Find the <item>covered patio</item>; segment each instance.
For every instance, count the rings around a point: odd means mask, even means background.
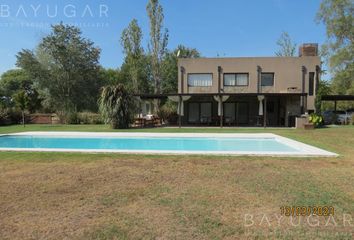
[[[178,117],[177,123],[179,127],[186,126],[240,126],[263,127],[271,126],[272,127],[291,127],[295,125],[295,117],[301,115],[306,109],[306,93],[300,93],[223,93],[219,94],[203,93],[193,93],[191,94],[185,93],[183,94],[151,94],[137,95],[142,101],[150,101],[154,99],[166,100],[168,99],[177,103],[178,107],[177,111]]]

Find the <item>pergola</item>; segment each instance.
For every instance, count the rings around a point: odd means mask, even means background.
[[[213,97],[218,103],[218,114],[220,118],[220,127],[223,127],[223,102],[227,100],[229,96],[230,97],[235,96],[241,97],[248,96],[256,97],[259,102],[259,115],[263,115],[263,127],[266,127],[267,123],[267,111],[263,111],[263,107],[265,110],[267,106],[267,97],[294,96],[298,96],[304,100],[302,104],[306,105],[307,99],[307,93],[177,93],[173,94],[136,94],[135,96],[143,100],[154,99],[169,99],[173,101],[178,103],[178,123],[180,128],[182,122],[181,118],[183,115],[183,109],[184,101],[187,101],[190,97],[199,96],[203,97],[206,96]],[[303,110],[303,105],[301,107]]]
[[[337,109],[337,101],[354,101],[354,95],[325,95],[321,97],[321,101],[330,101],[334,102],[334,111],[338,110]]]

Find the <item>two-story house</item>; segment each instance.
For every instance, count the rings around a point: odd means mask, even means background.
[[[229,58],[178,58],[178,95],[184,106],[180,111],[182,124],[215,124],[239,126],[294,126],[295,117],[307,112],[313,112],[315,108],[315,97],[320,77],[320,69],[321,61],[318,55],[318,44],[303,44],[299,49],[299,57],[251,57]]]

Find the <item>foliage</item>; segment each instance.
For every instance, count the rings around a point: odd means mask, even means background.
[[[6,72],[1,76],[0,87],[2,98],[2,107],[10,108],[14,106],[14,101],[13,96],[17,94],[20,91],[24,91],[28,99],[27,107],[30,112],[34,112],[41,108],[41,99],[33,81],[29,80],[30,79],[27,73],[20,69],[14,69]]]
[[[149,17],[150,25],[150,39],[148,47],[149,47],[149,52],[151,56],[151,62],[152,78],[154,82],[154,93],[157,94],[161,93],[162,70],[161,69],[162,61],[165,55],[167,50],[168,38],[168,30],[166,29],[163,30],[163,22],[164,18],[163,9],[158,0],[149,0],[147,7],[147,12]],[[155,109],[159,109],[159,101],[155,101],[154,106],[155,104]]]
[[[174,122],[178,116],[177,115],[177,105],[176,103],[169,100],[167,100],[164,105],[161,106],[158,112],[158,116],[165,122]]]
[[[322,110],[321,108],[322,102],[321,103],[322,97],[323,95],[327,95],[331,94],[331,87],[329,82],[322,80],[320,80],[316,95],[315,101],[315,105],[316,113],[319,114],[320,114]]]
[[[176,49],[172,51],[168,51],[162,63],[162,74],[163,78],[162,87],[162,92],[165,93],[177,93],[178,91],[178,65],[177,67],[178,58],[199,58],[200,54],[197,49],[193,48],[189,48],[182,45],[179,45]]]
[[[311,114],[310,114],[309,118],[309,122],[314,124],[316,126],[314,127],[319,127],[323,125],[324,121],[323,123],[323,117],[320,115],[313,113]]]
[[[80,124],[102,124],[103,122],[100,114],[89,112],[82,112],[78,113],[78,120]]]
[[[0,86],[0,87],[2,91],[2,95],[5,96],[8,102],[8,106],[12,105],[11,104],[11,98],[15,93],[17,91],[21,88],[21,85],[25,82],[29,81],[30,78],[26,72],[20,69],[12,69],[7,71],[1,75]]]
[[[9,116],[8,109],[4,108],[0,108],[0,126],[3,125],[9,124],[10,122]]]
[[[296,55],[296,43],[292,42],[290,35],[286,32],[282,32],[281,36],[280,37],[277,42],[278,47],[279,45],[279,49],[276,53],[275,52],[276,56],[290,57],[292,57]]]
[[[0,108],[0,125],[3,125],[16,124],[20,123],[22,119],[22,114],[14,109],[6,108]]]
[[[330,71],[333,76],[333,85],[334,89],[337,94],[354,94],[354,23],[354,2],[351,0],[323,0],[320,6],[320,8],[317,14],[317,21],[325,24],[327,32],[327,41],[323,48],[323,52],[325,52],[329,62]]]
[[[125,60],[124,62],[125,66],[128,70],[130,83],[132,90],[136,93],[143,93],[148,87],[148,82],[146,76],[146,72],[144,66],[146,66],[144,60],[145,56],[144,55],[144,51],[141,45],[142,35],[142,31],[138,24],[137,20],[133,19],[130,23],[128,27],[123,30],[121,38],[121,44],[124,50],[125,56]]]
[[[125,84],[127,84],[125,77],[124,79],[121,72],[119,69],[109,69],[111,68],[106,69],[102,67],[101,67],[99,71],[99,78],[102,80],[100,80],[103,86],[108,85],[112,85],[120,83]]]
[[[135,104],[132,95],[126,90],[122,84],[117,84],[119,85],[109,86],[103,87],[99,101],[99,108],[105,123],[110,123],[113,129],[120,128],[129,128],[130,123],[132,123],[134,115],[135,109]]]
[[[79,124],[79,122],[78,113],[75,111],[59,111],[56,113],[59,119],[59,122],[63,124]]]
[[[27,107],[29,103],[29,99],[24,90],[21,90],[14,94],[13,98],[15,102],[16,106],[17,107],[22,111],[26,110]]]
[[[62,111],[69,112],[84,109],[90,109],[95,110],[97,107],[98,90],[101,86],[99,75],[99,66],[98,62],[100,53],[100,49],[94,46],[93,42],[82,37],[81,32],[78,28],[60,23],[52,26],[52,32],[47,36],[42,39],[36,51],[22,50],[17,56],[17,65],[23,69],[29,74],[31,78],[38,82],[40,88],[47,91],[55,111]]]
[[[27,95],[26,94],[25,90],[21,90],[14,94],[13,98],[15,102],[16,106],[17,107],[21,110],[22,114],[22,122],[24,126],[25,124],[25,114],[24,112],[27,108],[29,104],[29,99]]]

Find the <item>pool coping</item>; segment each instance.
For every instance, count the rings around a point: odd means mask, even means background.
[[[44,148],[0,148],[0,151],[11,151],[34,152],[72,152],[95,153],[115,153],[138,154],[188,155],[211,155],[244,156],[254,156],[293,157],[335,157],[339,156],[338,154],[288,138],[271,133],[157,133],[135,132],[62,132],[58,131],[52,132],[45,132],[38,131],[34,132],[25,132],[5,134],[0,134],[0,136],[14,136],[18,135],[25,136],[46,136],[69,137],[188,137],[206,137],[237,138],[272,138],[286,145],[296,149],[302,152],[286,152],[264,151],[260,151],[256,152],[252,151],[209,151],[211,152],[203,151],[184,151],[162,150],[133,150],[111,149],[66,149]]]

